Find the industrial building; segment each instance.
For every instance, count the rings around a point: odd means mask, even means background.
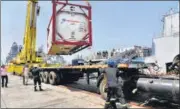
[[[149,60],[149,63],[153,62],[158,64],[161,72],[167,72],[168,70],[168,68],[172,63],[175,57],[177,57],[179,54],[179,21],[179,12],[174,12],[171,10],[168,14],[163,17],[163,29],[161,35],[160,35],[157,37],[153,38],[152,45],[152,56],[147,58],[146,57],[147,64]]]

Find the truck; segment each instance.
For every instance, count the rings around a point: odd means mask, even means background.
[[[107,82],[100,70],[108,67],[107,66],[106,62],[101,62],[101,64],[97,61],[86,62],[81,59],[72,60],[72,65],[62,65],[58,66],[50,65],[43,61],[42,57],[37,57],[35,49],[36,41],[36,14],[39,13],[38,2],[37,0],[29,0],[28,3],[27,9],[26,26],[26,30],[24,38],[24,44],[23,48],[19,54],[8,65],[9,72],[19,72],[19,74],[22,74],[22,69],[24,64],[29,64],[29,66],[33,66],[35,64],[39,64],[41,71],[40,73],[41,81],[47,84],[55,85],[71,83],[77,81],[82,77],[86,76],[87,83],[90,84],[91,74],[97,74],[96,78],[97,82],[98,92],[103,96],[101,97],[106,98],[107,94],[104,89],[107,87]],[[88,2],[86,6],[82,5],[73,4],[66,1],[64,2],[56,0],[57,1],[52,1],[52,5],[53,13],[50,22],[48,26],[47,33],[48,45],[47,43],[48,50],[48,54],[55,55],[66,55],[75,53],[88,47],[92,45],[92,34],[91,7]],[[142,63],[138,64],[128,63],[118,63],[117,66],[121,74],[121,78],[123,78],[123,85],[118,86],[123,88],[126,99],[130,99],[134,96],[140,96],[144,94],[148,95],[147,99],[154,97],[178,104],[179,100],[179,77],[163,77],[143,74],[140,69],[146,68],[146,65]]]

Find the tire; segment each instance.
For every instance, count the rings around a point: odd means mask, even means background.
[[[42,83],[44,82],[43,75],[45,74],[42,72],[40,72],[40,79]]]
[[[49,82],[49,74],[46,70],[43,75],[43,79],[44,83],[48,84]]]
[[[55,85],[59,84],[60,80],[59,76],[53,71],[52,70],[49,74],[49,81],[51,85]]]
[[[107,92],[106,94],[105,89],[107,85],[107,83],[105,79],[103,79],[100,83],[99,90],[101,95],[103,99],[106,99],[107,97]]]

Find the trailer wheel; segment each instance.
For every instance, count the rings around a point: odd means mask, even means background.
[[[57,85],[59,83],[60,79],[58,75],[53,71],[51,71],[49,75],[49,81],[51,85]]]
[[[45,74],[42,72],[40,72],[40,78],[41,82],[44,82],[43,75]]]
[[[101,95],[103,99],[106,99],[107,97],[107,93],[105,91],[106,86],[107,88],[107,83],[105,79],[103,79],[100,83],[99,90]]]
[[[43,75],[43,79],[44,83],[48,84],[49,82],[49,74],[46,70]]]

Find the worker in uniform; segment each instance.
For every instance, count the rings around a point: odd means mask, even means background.
[[[126,103],[126,101],[124,97],[123,91],[121,86],[123,86],[119,83],[122,83],[122,79],[120,76],[118,80],[119,72],[117,68],[116,63],[113,61],[108,61],[108,67],[104,69],[101,69],[100,72],[103,73],[104,73],[104,77],[107,81],[107,89],[106,87],[105,92],[107,92],[107,97],[105,105],[105,109],[109,109],[107,108],[111,105],[111,106],[113,105],[114,108],[116,108],[116,106],[114,106],[116,104],[109,104],[112,102],[110,102],[112,97],[114,98],[114,96],[116,100],[117,98],[121,105],[121,108],[126,108],[129,106]]]
[[[5,86],[7,89],[8,85],[7,87],[8,81],[8,77],[5,65],[2,65],[0,70],[0,74],[2,81],[2,87],[4,87]],[[4,85],[4,81],[4,79],[6,81]]]
[[[24,73],[23,77],[23,81],[24,85],[28,85],[29,73],[29,69],[28,65],[25,65],[23,71],[23,75]]]
[[[42,91],[44,90],[41,88],[40,72],[42,70],[39,69],[39,65],[34,65],[34,66],[31,71],[33,76],[34,86],[34,91],[37,91],[36,87],[37,89],[37,82],[39,86],[39,90]]]

